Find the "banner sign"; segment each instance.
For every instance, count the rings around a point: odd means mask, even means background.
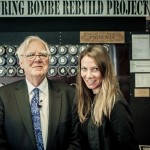
[[[0,0],[0,17],[101,17],[99,16],[107,17],[111,17],[111,16],[115,17],[128,16],[133,17],[137,16],[139,17],[150,16],[150,0]]]

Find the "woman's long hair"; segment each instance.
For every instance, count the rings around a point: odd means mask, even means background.
[[[121,93],[118,82],[116,79],[114,71],[111,60],[107,51],[103,46],[99,45],[93,45],[95,46],[90,46],[85,50],[81,52],[78,63],[78,67],[77,84],[77,93],[78,109],[78,113],[81,124],[82,123],[87,119],[87,115],[91,112],[92,117],[93,121],[96,125],[101,125],[102,123],[102,119],[103,115],[108,116],[106,117],[110,118],[111,111],[113,107],[116,100],[116,96]],[[88,89],[83,80],[81,76],[81,61],[84,56],[87,56],[93,58],[99,69],[102,75],[102,81],[100,90],[98,94],[96,94],[93,98],[92,94],[93,96],[92,90]]]

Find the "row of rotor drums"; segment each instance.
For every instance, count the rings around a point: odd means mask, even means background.
[[[86,45],[50,45],[49,48],[51,55],[50,66],[48,72],[48,76],[55,76],[59,75],[60,76],[64,76],[68,75],[71,76],[75,76],[77,73],[77,69],[78,57],[81,51],[82,51],[88,46]],[[24,76],[24,72],[20,67],[18,64],[18,60],[15,54],[17,47],[18,46],[14,46],[2,45],[4,46],[0,46],[0,76]]]
[[[60,76],[64,76],[68,75],[71,76],[75,76],[77,73],[77,66],[68,66],[70,67],[62,66],[57,67],[51,66],[53,67],[49,67],[48,74],[46,75],[51,76],[55,76],[59,75]],[[1,78],[3,76],[24,76],[24,72],[22,68],[19,67],[9,66],[7,68],[3,66],[0,66],[0,74]]]
[[[23,70],[19,67],[18,62],[18,60],[16,56],[15,55],[16,50],[17,46],[11,46],[3,45],[5,46],[0,46],[0,76],[16,76],[14,75],[20,76],[24,76],[24,74]]]
[[[50,61],[51,66],[77,66],[78,61],[78,57],[81,51],[82,52],[87,46],[85,45],[69,45],[61,46],[57,45],[59,46],[50,46],[49,49],[51,53],[51,63]]]

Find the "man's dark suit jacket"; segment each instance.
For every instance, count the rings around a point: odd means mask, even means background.
[[[35,150],[36,148],[34,133],[32,124],[30,108],[28,91],[27,89],[27,85],[25,80],[21,80],[2,87],[0,89],[0,150]],[[49,89],[49,120],[48,131],[47,150],[59,150],[70,149],[78,149],[78,139],[76,129],[77,118],[75,108],[73,102],[75,97],[75,93],[73,88],[67,84],[54,81],[48,81]],[[71,138],[69,137],[71,133]]]

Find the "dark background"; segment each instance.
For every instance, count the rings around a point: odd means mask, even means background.
[[[51,31],[54,32],[61,31],[59,32],[66,31],[145,31],[146,27],[146,22],[145,17],[26,17],[20,17],[16,18],[10,17],[12,18],[7,17],[9,18],[0,18],[0,31],[5,32],[7,32],[12,31],[10,32],[22,31],[29,32],[29,31],[33,32],[37,31],[43,32],[47,32]]]

